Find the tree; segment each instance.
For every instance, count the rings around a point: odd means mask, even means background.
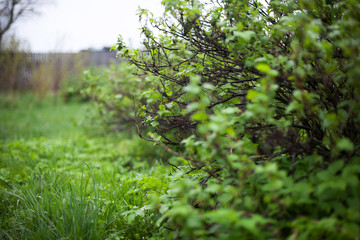
[[[0,51],[1,51],[3,40],[4,35],[10,30],[13,25],[19,18],[32,14],[36,13],[36,7],[43,1],[41,0],[1,0],[0,3]]]
[[[170,191],[153,204],[163,215],[159,222],[165,225],[164,232],[175,239],[356,239],[360,232],[360,215],[347,213],[359,212],[360,184],[360,87],[359,82],[360,70],[360,4],[353,0],[326,0],[255,1],[223,0],[211,1],[189,0],[164,0],[165,16],[155,20],[147,10],[141,10],[145,50],[129,50],[120,39],[115,49],[137,67],[138,72],[150,86],[141,96],[146,97],[146,104],[138,103],[138,114],[142,121],[138,126],[140,136],[161,146],[175,156],[167,160],[178,173]],[[158,29],[159,36],[152,32],[153,28]]]

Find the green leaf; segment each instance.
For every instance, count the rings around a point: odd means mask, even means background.
[[[250,42],[251,41],[254,36],[255,38],[255,33],[252,31],[243,31],[241,32],[235,31],[234,35],[238,37],[244,41],[246,42]]]
[[[252,100],[256,98],[259,94],[260,93],[254,90],[249,90],[246,97],[248,100]]]
[[[232,209],[222,208],[223,209],[218,209],[211,212],[208,212],[206,215],[208,218],[214,222],[217,222],[226,225],[228,225],[232,222],[236,222],[241,215],[240,213]]]
[[[136,216],[136,214],[134,213],[130,213],[127,218],[128,222],[131,223],[133,222]]]
[[[152,121],[150,124],[151,124],[151,126],[155,127],[159,125],[160,124],[156,121]]]
[[[354,144],[347,138],[342,138],[337,142],[336,147],[339,151],[345,151],[352,152],[354,149]]]
[[[208,119],[208,115],[203,111],[199,111],[197,112],[191,116],[191,119],[197,121],[204,121]]]
[[[207,186],[205,190],[206,192],[213,193],[218,193],[220,191],[221,187],[221,185],[217,184],[211,184]]]
[[[268,73],[271,69],[271,68],[268,64],[264,63],[260,63],[256,65],[256,69],[257,69],[262,72],[264,73]]]

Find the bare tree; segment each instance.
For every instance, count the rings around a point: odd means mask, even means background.
[[[37,13],[36,9],[42,1],[43,0],[0,0],[0,50],[1,52],[3,38],[5,33],[9,31],[14,23],[20,18],[28,15]]]

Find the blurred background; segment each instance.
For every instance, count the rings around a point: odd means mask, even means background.
[[[107,67],[113,63],[121,62],[121,59],[117,59],[115,53],[108,50],[116,43],[119,33],[130,48],[141,48],[141,33],[138,12],[140,7],[147,9],[157,15],[162,14],[161,0],[135,0],[131,1],[119,0],[105,0],[101,1],[93,0],[1,0],[0,5],[0,90],[11,98],[16,91],[34,91],[40,98],[50,92],[56,95],[73,90],[81,83],[77,81],[83,78],[84,69]]]

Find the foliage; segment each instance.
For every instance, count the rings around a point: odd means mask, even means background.
[[[84,82],[82,73],[76,73],[66,77],[67,78],[63,78],[60,84],[60,89],[59,94],[63,102],[85,102],[89,100],[87,97],[81,94],[82,88],[83,90],[85,86],[85,82]]]
[[[150,87],[149,83],[140,78],[135,76],[135,69],[124,61],[119,65],[113,65],[108,69],[104,69],[100,72],[96,69],[90,69],[86,71],[84,75],[85,79],[84,88],[82,92],[85,96],[95,102],[99,113],[105,126],[110,126],[110,130],[115,131],[131,129],[135,126],[134,122],[141,122],[141,118],[136,118],[136,109],[146,103],[144,101],[145,97],[141,94]]]
[[[103,69],[100,67],[96,68],[88,66],[90,57],[87,52],[80,52],[75,54],[68,54],[68,58],[62,66],[61,73],[60,86],[60,90],[59,94],[64,102],[79,101],[89,101],[88,97],[82,95],[81,91],[86,87],[86,82],[83,75],[83,71],[96,71],[94,70],[100,71]],[[89,68],[89,70],[85,70]]]
[[[159,236],[176,239],[355,239],[360,235],[359,194],[360,158],[359,154],[360,98],[360,46],[360,4],[354,0],[328,1],[316,0],[283,1],[273,0],[268,2],[225,0],[214,1],[186,0],[163,0],[165,15],[155,20],[147,10],[140,11],[143,28],[145,50],[132,50],[126,47],[120,38],[116,48],[121,56],[125,57],[138,68],[138,74],[145,76],[141,84],[149,83],[151,87],[142,92],[140,102],[147,101],[137,112],[143,121],[138,124],[139,136],[150,138],[175,156],[168,161],[179,171],[166,195],[161,197],[153,203],[163,216],[158,223],[165,227]],[[119,107],[116,112],[122,118],[129,112]],[[157,37],[151,30],[155,28],[160,33]],[[134,86],[133,91],[138,95],[139,90]]]

